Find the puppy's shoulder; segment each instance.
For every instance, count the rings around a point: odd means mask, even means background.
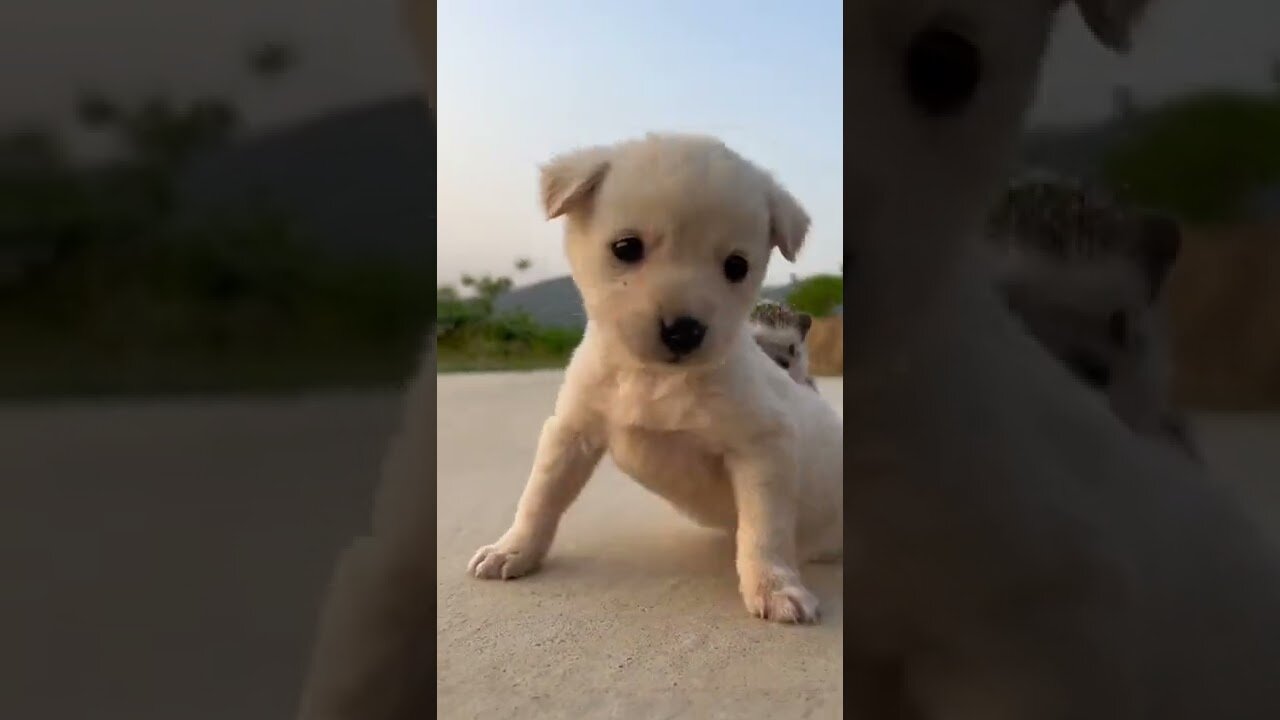
[[[735,419],[735,424],[744,425],[743,430],[767,430],[787,423],[793,412],[791,395],[796,391],[804,389],[752,342],[737,347],[712,380],[715,396],[724,414]]]
[[[555,412],[556,416],[568,419],[576,418],[585,424],[599,421],[601,407],[606,407],[616,390],[616,375],[605,346],[588,327],[583,339],[571,355],[557,397]]]

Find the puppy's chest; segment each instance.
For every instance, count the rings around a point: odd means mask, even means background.
[[[604,428],[609,454],[618,468],[652,492],[662,497],[701,523],[719,526],[732,524],[732,497],[724,462],[725,449],[719,433],[726,425],[721,405],[697,388],[681,387],[679,380],[663,380],[656,382],[620,382],[616,392],[600,399]]]
[[[724,465],[723,454],[687,432],[652,430],[634,426],[614,425],[609,428],[608,443],[609,452],[615,463],[620,469],[647,487],[661,493],[660,487],[672,483],[688,482],[692,476],[705,477],[722,474]]]
[[[609,431],[609,452],[615,463],[622,471],[648,490],[661,497],[694,521],[708,527],[732,529],[736,522],[735,505],[723,454],[704,444],[695,436],[683,432],[657,431],[634,427],[614,426]]]
[[[605,418],[609,452],[620,469],[650,488],[660,492],[656,486],[693,473],[706,474],[722,464],[723,451],[716,440],[717,423],[712,410],[693,393],[681,388],[622,383],[617,394],[608,400]]]

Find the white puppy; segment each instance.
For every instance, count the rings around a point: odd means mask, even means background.
[[[977,262],[981,217],[1010,168],[1023,113],[1031,98],[1059,0],[853,0],[844,4],[846,230],[848,342],[845,377],[847,540],[845,624],[850,705],[881,700],[913,705],[916,717],[956,719],[1140,718],[1261,720],[1280,717],[1280,569],[1275,550],[1225,490],[1173,446],[1134,433],[1019,325]],[[1141,0],[1076,0],[1089,26],[1109,45],[1124,48]],[[902,708],[850,709],[850,717],[883,717]],[[878,694],[857,690],[879,683],[897,685]]]
[[[744,603],[754,615],[782,622],[811,622],[817,618],[818,601],[802,584],[799,567],[803,561],[839,555],[842,547],[842,430],[840,418],[817,394],[793,381],[760,350],[745,329],[773,248],[792,261],[807,233],[809,219],[798,203],[767,174],[712,138],[653,134],[639,140],[579,150],[556,158],[542,168],[542,199],[548,218],[564,217],[566,245],[573,278],[583,297],[588,321],[584,339],[572,357],[552,416],[544,424],[532,471],[509,530],[493,544],[479,549],[468,568],[479,578],[515,578],[535,570],[549,549],[558,523],[606,451],[623,471],[700,524],[736,532],[736,564]]]
[[[749,317],[749,329],[760,348],[797,382],[815,389],[817,388],[809,372],[809,354],[805,342],[808,331],[812,324],[812,315],[795,311],[783,304],[768,300],[761,300],[756,304]]]

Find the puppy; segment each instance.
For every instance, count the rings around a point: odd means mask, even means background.
[[[1184,417],[1169,398],[1170,354],[1161,291],[1178,254],[1182,236],[1176,222],[1167,216],[1125,206],[1109,197],[1063,179],[1031,177],[1011,183],[988,218],[987,235],[995,252],[996,285],[1024,327],[1079,379],[1102,394],[1119,417],[1135,431],[1165,439],[1197,459],[1200,455]]]
[[[1112,718],[1263,720],[1280,716],[1280,562],[1274,548],[1225,489],[1170,443],[1135,433],[1021,326],[993,286],[979,258],[983,216],[1011,169],[1022,117],[1032,98],[1059,0],[853,0],[844,4],[845,187],[846,325],[850,334],[845,370],[847,583],[855,589],[844,606],[846,649],[871,678],[898,688],[896,704],[871,691],[848,697],[852,717],[884,717],[906,705],[918,717],[968,720]],[[1087,25],[1110,47],[1125,48],[1142,0],[1076,0]]]
[[[588,320],[584,338],[570,360],[554,411],[544,424],[532,471],[509,530],[497,541],[478,550],[467,569],[478,578],[514,578],[534,571],[547,553],[559,521],[606,451],[623,471],[696,522],[736,533],[736,564],[743,601],[752,615],[780,622],[807,623],[818,618],[818,600],[803,584],[798,566],[806,560],[836,557],[842,550],[842,423],[830,405],[783,373],[744,330],[774,247],[793,261],[807,234],[809,219],[797,201],[764,172],[712,138],[653,134],[637,140],[574,151],[553,159],[541,170],[541,199],[548,219],[565,217],[565,242],[573,279],[582,296]]]
[[[753,309],[749,318],[749,330],[760,348],[797,382],[814,389],[816,386],[809,372],[808,350],[805,343],[807,334],[812,324],[812,318],[809,314],[795,311],[780,303],[762,299]]]
[[[416,371],[405,391],[399,428],[387,446],[373,503],[371,527],[361,533],[338,556],[319,618],[311,656],[301,695],[297,720],[395,720],[430,717],[434,703],[434,627],[436,604],[434,564],[423,556],[432,543],[434,528],[436,454],[436,339],[434,326],[428,330]]]

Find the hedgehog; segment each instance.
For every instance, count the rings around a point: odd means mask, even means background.
[[[1195,442],[1181,413],[1173,406],[1169,391],[1170,358],[1161,291],[1180,249],[1181,232],[1176,221],[1166,215],[1131,206],[1084,184],[1054,177],[1038,177],[1012,182],[987,217],[986,237],[996,256],[996,286],[1010,309],[1027,331],[1083,383],[1103,394],[1121,420],[1140,433],[1164,437],[1198,458]]]
[[[760,348],[797,382],[817,389],[809,372],[808,353],[805,342],[809,330],[812,324],[812,315],[796,311],[783,304],[769,300],[762,300],[757,303],[748,319],[749,330]]]

